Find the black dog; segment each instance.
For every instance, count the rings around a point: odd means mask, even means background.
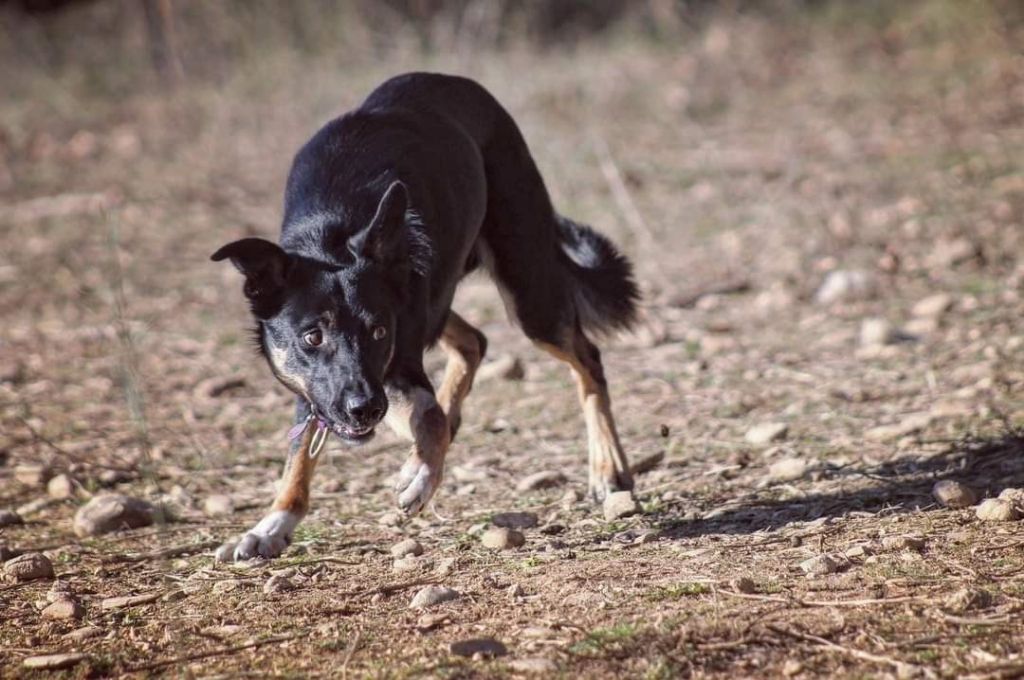
[[[570,365],[576,378],[588,432],[590,491],[597,501],[611,491],[632,489],[633,481],[615,429],[599,352],[584,333],[626,329],[634,320],[638,295],[630,264],[604,236],[555,213],[540,174],[513,119],[487,91],[470,79],[417,72],[387,80],[357,109],[325,125],[297,154],[288,180],[280,245],[252,237],[224,245],[211,259],[229,259],[246,276],[244,291],[257,322],[260,347],[277,378],[298,395],[295,432],[282,487],[270,513],[237,543],[226,544],[219,556],[237,559],[280,555],[308,507],[309,481],[326,431],[354,443],[368,439],[381,419],[414,443],[395,488],[400,508],[411,515],[426,505],[441,481],[446,451],[459,425],[461,405],[487,347],[485,336],[450,309],[457,284],[467,273],[482,265],[497,284],[510,316],[537,345]],[[436,394],[421,364],[424,351],[438,341],[449,357],[442,385]]]

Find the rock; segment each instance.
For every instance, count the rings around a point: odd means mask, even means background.
[[[509,668],[517,672],[525,674],[533,674],[549,676],[557,672],[557,664],[552,660],[541,657],[524,657],[522,658],[509,660],[507,664]]]
[[[64,599],[74,598],[75,594],[70,585],[67,581],[55,580],[46,594],[46,601],[51,603]]]
[[[772,422],[758,424],[750,428],[746,433],[744,437],[747,443],[757,446],[763,446],[776,441],[784,439],[788,433],[788,425],[784,423]]]
[[[606,521],[612,521],[639,513],[641,510],[637,502],[630,491],[619,491],[607,495],[604,501],[603,506],[604,516]]]
[[[4,509],[0,511],[0,528],[16,525],[20,525],[24,523],[24,521],[18,513],[12,510]]]
[[[978,609],[986,609],[992,602],[992,595],[987,591],[979,588],[965,587],[953,593],[944,601],[944,605],[948,610],[960,613]]]
[[[64,635],[63,638],[69,640],[77,642],[92,638],[97,637],[103,634],[103,629],[97,626],[92,625],[88,625],[70,632]]]
[[[516,490],[522,492],[556,487],[565,484],[567,480],[565,474],[560,471],[552,470],[545,470],[527,476],[521,479],[516,486]]]
[[[43,553],[29,552],[4,562],[3,568],[5,575],[10,579],[17,582],[22,582],[40,579],[52,579],[56,576],[51,562]]]
[[[783,664],[782,673],[785,677],[793,677],[800,674],[805,669],[801,661],[794,659],[789,659]]]
[[[492,519],[494,526],[513,529],[526,529],[536,527],[539,523],[539,518],[535,513],[529,512],[508,512],[495,514]]]
[[[410,608],[428,608],[444,602],[454,600],[461,596],[458,592],[448,587],[435,585],[428,585],[416,593],[410,604]]]
[[[882,548],[889,551],[909,550],[917,552],[921,551],[925,545],[925,540],[918,536],[903,535],[905,536],[887,536],[882,539]]]
[[[410,556],[418,556],[423,554],[423,546],[414,539],[409,538],[399,542],[392,546],[391,551],[392,556],[398,559]]]
[[[157,513],[157,507],[143,500],[119,494],[103,494],[95,497],[77,511],[74,520],[74,531],[79,537],[93,536],[124,529],[138,528],[151,525],[155,520]]]
[[[859,337],[860,344],[865,347],[874,347],[893,344],[901,340],[901,333],[892,323],[885,319],[881,318],[870,318],[864,320],[861,325]]]
[[[492,380],[496,378],[513,381],[517,381],[522,380],[525,376],[525,370],[519,358],[511,355],[505,355],[482,365],[477,370],[474,383],[478,384]]]
[[[972,242],[966,238],[958,238],[951,240],[940,240],[936,242],[931,253],[926,258],[926,265],[930,267],[943,268],[953,266],[978,256],[979,248]]]
[[[424,633],[438,628],[445,624],[450,622],[450,616],[446,614],[424,614],[417,620],[417,628],[419,632]]]
[[[51,474],[51,469],[46,465],[35,463],[18,464],[14,469],[14,479],[25,486],[34,487],[42,487],[47,481]]]
[[[959,482],[952,480],[942,480],[933,485],[932,494],[936,501],[944,507],[955,508],[963,508],[975,505],[977,502],[977,493],[969,487]]]
[[[847,302],[868,299],[874,296],[877,290],[877,283],[870,273],[859,270],[835,270],[828,273],[815,295],[815,300],[818,304],[829,305],[838,302]]]
[[[403,523],[404,519],[403,515],[401,513],[393,511],[389,511],[384,513],[379,517],[378,522],[381,526],[386,526],[391,527],[398,526]]]
[[[630,465],[630,469],[633,475],[640,475],[651,471],[658,467],[665,459],[665,451],[660,451],[638,459]]]
[[[1006,500],[997,498],[991,498],[983,501],[976,507],[976,515],[979,519],[987,521],[1014,521],[1020,519],[1021,515],[1015,506],[1010,502]]]
[[[231,497],[223,494],[210,495],[205,499],[203,508],[204,514],[210,517],[219,517],[233,514],[235,510],[234,503]]]
[[[22,664],[24,668],[38,670],[60,670],[70,668],[88,659],[87,655],[79,653],[64,653],[62,654],[55,654],[35,656],[25,658]]]
[[[454,557],[449,557],[440,560],[434,570],[437,575],[441,576],[445,576],[453,572],[458,562],[458,558]]]
[[[489,658],[507,655],[507,649],[504,644],[497,640],[492,638],[477,638],[473,639],[462,640],[451,643],[450,648],[451,653],[458,656],[469,657],[479,656]]]
[[[263,586],[263,593],[266,595],[276,594],[290,591],[296,589],[296,585],[289,579],[285,576],[281,575],[271,575]]]
[[[745,576],[733,579],[729,583],[730,587],[737,592],[747,594],[755,593],[757,589],[754,580]]]
[[[916,317],[938,317],[946,313],[953,306],[953,297],[946,293],[936,293],[920,300],[912,307],[911,314]]]
[[[822,576],[838,572],[842,565],[836,558],[828,554],[823,554],[808,559],[800,563],[800,567],[808,577]]]
[[[81,619],[85,613],[84,607],[77,601],[71,598],[64,598],[54,601],[41,611],[41,616],[45,619],[56,620]]]
[[[1006,501],[1014,505],[1017,510],[1024,513],[1024,489],[1014,488],[1006,488],[1000,492],[998,498]]]
[[[523,534],[516,530],[503,527],[495,527],[485,531],[481,536],[481,542],[483,546],[489,549],[501,550],[514,548],[522,546],[525,542],[525,538]]]
[[[56,500],[62,500],[70,498],[74,495],[75,487],[73,480],[67,474],[59,474],[49,480],[47,484],[47,491],[49,496]]]
[[[406,573],[421,570],[427,566],[424,559],[411,554],[394,560],[392,568],[395,573]]]
[[[769,468],[769,475],[773,481],[792,481],[802,478],[807,471],[808,466],[807,462],[802,459],[796,458],[786,458],[772,464]]]

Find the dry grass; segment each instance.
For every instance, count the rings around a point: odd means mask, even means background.
[[[478,48],[426,57],[409,47],[314,58],[295,54],[259,59],[215,84],[199,83],[170,95],[147,90],[119,98],[89,97],[85,80],[34,81],[35,95],[0,105],[0,278],[0,451],[0,506],[17,507],[47,494],[14,481],[16,466],[41,461],[81,482],[80,497],[26,512],[27,525],[0,530],[8,548],[45,548],[103,635],[76,644],[61,637],[76,625],[41,620],[35,604],[50,586],[38,583],[0,589],[0,676],[18,676],[28,654],[81,649],[90,657],[71,674],[114,674],[144,668],[176,675],[512,676],[512,659],[545,657],[566,677],[897,675],[1012,677],[1023,672],[1024,567],[1018,523],[981,525],[972,512],[936,508],[928,493],[936,478],[956,477],[989,494],[1024,483],[1023,371],[1024,65],[1017,49],[1024,33],[981,4],[931,2],[881,16],[795,15],[785,24],[750,15],[712,19],[702,29],[653,43],[617,33],[567,52]],[[206,259],[221,242],[246,233],[274,234],[289,156],[322,120],[355,104],[385,76],[411,68],[461,72],[485,82],[519,119],[561,210],[614,235],[635,260],[650,292],[648,327],[608,345],[605,354],[622,434],[634,459],[664,450],[665,463],[638,478],[645,515],[609,525],[586,503],[564,503],[561,489],[518,494],[514,482],[539,467],[565,470],[574,489],[585,487],[584,440],[568,376],[506,325],[498,298],[485,279],[469,280],[455,307],[489,335],[493,354],[514,353],[527,365],[523,382],[486,381],[475,388],[435,511],[398,527],[377,523],[393,507],[388,481],[405,452],[388,434],[353,456],[336,444],[315,483],[314,509],[285,558],[251,569],[213,564],[208,550],[124,563],[123,556],[221,539],[250,525],[268,500],[282,458],[291,400],[253,357],[237,274]],[[69,526],[76,506],[123,468],[118,490],[168,502],[178,521],[98,539],[75,540]],[[954,307],[916,341],[865,350],[856,341],[864,317],[909,321],[913,303],[940,290],[953,296]],[[529,531],[524,549],[497,554],[484,551],[469,530],[495,512],[523,508],[568,528],[556,537]],[[873,298],[823,308],[811,299],[828,270],[871,271],[881,291]],[[420,576],[463,592],[436,629],[422,633],[408,604]],[[393,574],[387,549],[402,536],[417,536],[431,562],[456,558],[451,574]],[[482,635],[502,639],[511,655],[494,661],[453,658],[448,643]],[[810,556],[867,545],[839,574],[808,580],[797,566]],[[789,438],[766,450],[745,443],[744,431],[763,420],[788,423]],[[180,591],[184,597],[116,611],[102,610],[103,597]],[[241,510],[228,518],[205,519],[201,502],[212,493],[230,493]],[[772,481],[768,467],[790,456],[808,462],[808,472],[793,482]],[[300,590],[267,597],[261,587],[271,571],[290,568]],[[964,588],[988,590],[988,606],[959,612],[946,598]],[[885,536],[924,536],[923,551],[884,549]],[[730,581],[752,576],[757,592],[740,598]],[[872,431],[926,412],[918,428]],[[739,292],[700,295],[727,282]],[[234,386],[211,397],[219,381],[236,377]]]

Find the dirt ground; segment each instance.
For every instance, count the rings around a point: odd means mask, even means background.
[[[262,63],[217,83],[196,84],[170,94],[144,88],[122,97],[89,97],[88,83],[56,79],[0,107],[0,508],[18,509],[25,523],[0,529],[0,543],[10,551],[43,551],[85,610],[81,619],[43,618],[50,579],[0,584],[0,677],[32,677],[25,658],[52,653],[84,653],[66,676],[509,677],[1016,677],[1024,675],[1024,527],[1020,521],[981,521],[973,508],[942,508],[931,495],[936,480],[963,481],[985,498],[1024,484],[1024,91],[1023,30],[959,3],[921,3],[882,26],[817,17],[786,23],[750,16],[715,20],[677,40],[645,41],[617,33],[564,52],[514,48],[424,57],[413,49],[337,62],[300,60]],[[324,119],[354,105],[385,76],[409,69],[454,70],[485,82],[520,122],[561,212],[611,233],[635,262],[647,296],[638,332],[602,343],[619,429],[631,459],[652,468],[636,476],[643,514],[609,522],[586,500],[586,442],[570,376],[508,324],[494,287],[483,277],[467,280],[454,307],[489,336],[491,361],[519,359],[523,376],[511,380],[495,369],[473,389],[437,500],[419,518],[399,519],[389,483],[406,448],[387,431],[357,450],[332,441],[314,484],[313,510],[282,559],[251,565],[217,564],[212,548],[254,524],[270,501],[286,447],[292,399],[256,357],[237,273],[207,256],[232,237],[276,234],[284,176],[294,150]],[[111,490],[166,504],[165,524],[80,539],[71,531],[75,510],[91,496]],[[498,512],[534,512],[540,521],[517,550],[488,551],[478,536]],[[423,611],[409,608],[413,596],[428,583],[451,587],[461,596]],[[493,637],[508,650],[495,659],[454,654],[451,643]],[[517,490],[522,478],[546,469],[567,477],[550,489]],[[425,553],[394,568],[391,546],[414,537]],[[228,495],[234,510],[209,516],[207,498]],[[801,564],[821,555],[821,574],[808,576]],[[764,443],[750,430],[782,423]],[[110,598],[139,595],[144,602],[119,606]]]

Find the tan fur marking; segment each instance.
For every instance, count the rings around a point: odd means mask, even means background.
[[[271,509],[287,511],[303,516],[308,512],[310,483],[318,461],[323,456],[310,457],[309,451],[316,428],[310,425],[303,433],[300,443],[296,450],[290,454],[282,478],[280,488]]]
[[[293,389],[303,395],[307,395],[307,387],[305,381],[301,376],[289,372],[287,365],[288,354],[287,350],[268,343],[269,347],[271,362],[278,377]]]
[[[448,359],[442,384],[438,392],[437,399],[452,425],[456,430],[461,419],[461,404],[472,388],[473,379],[482,359],[482,349],[474,328],[455,312],[450,313],[440,339],[440,345],[447,355]]]

